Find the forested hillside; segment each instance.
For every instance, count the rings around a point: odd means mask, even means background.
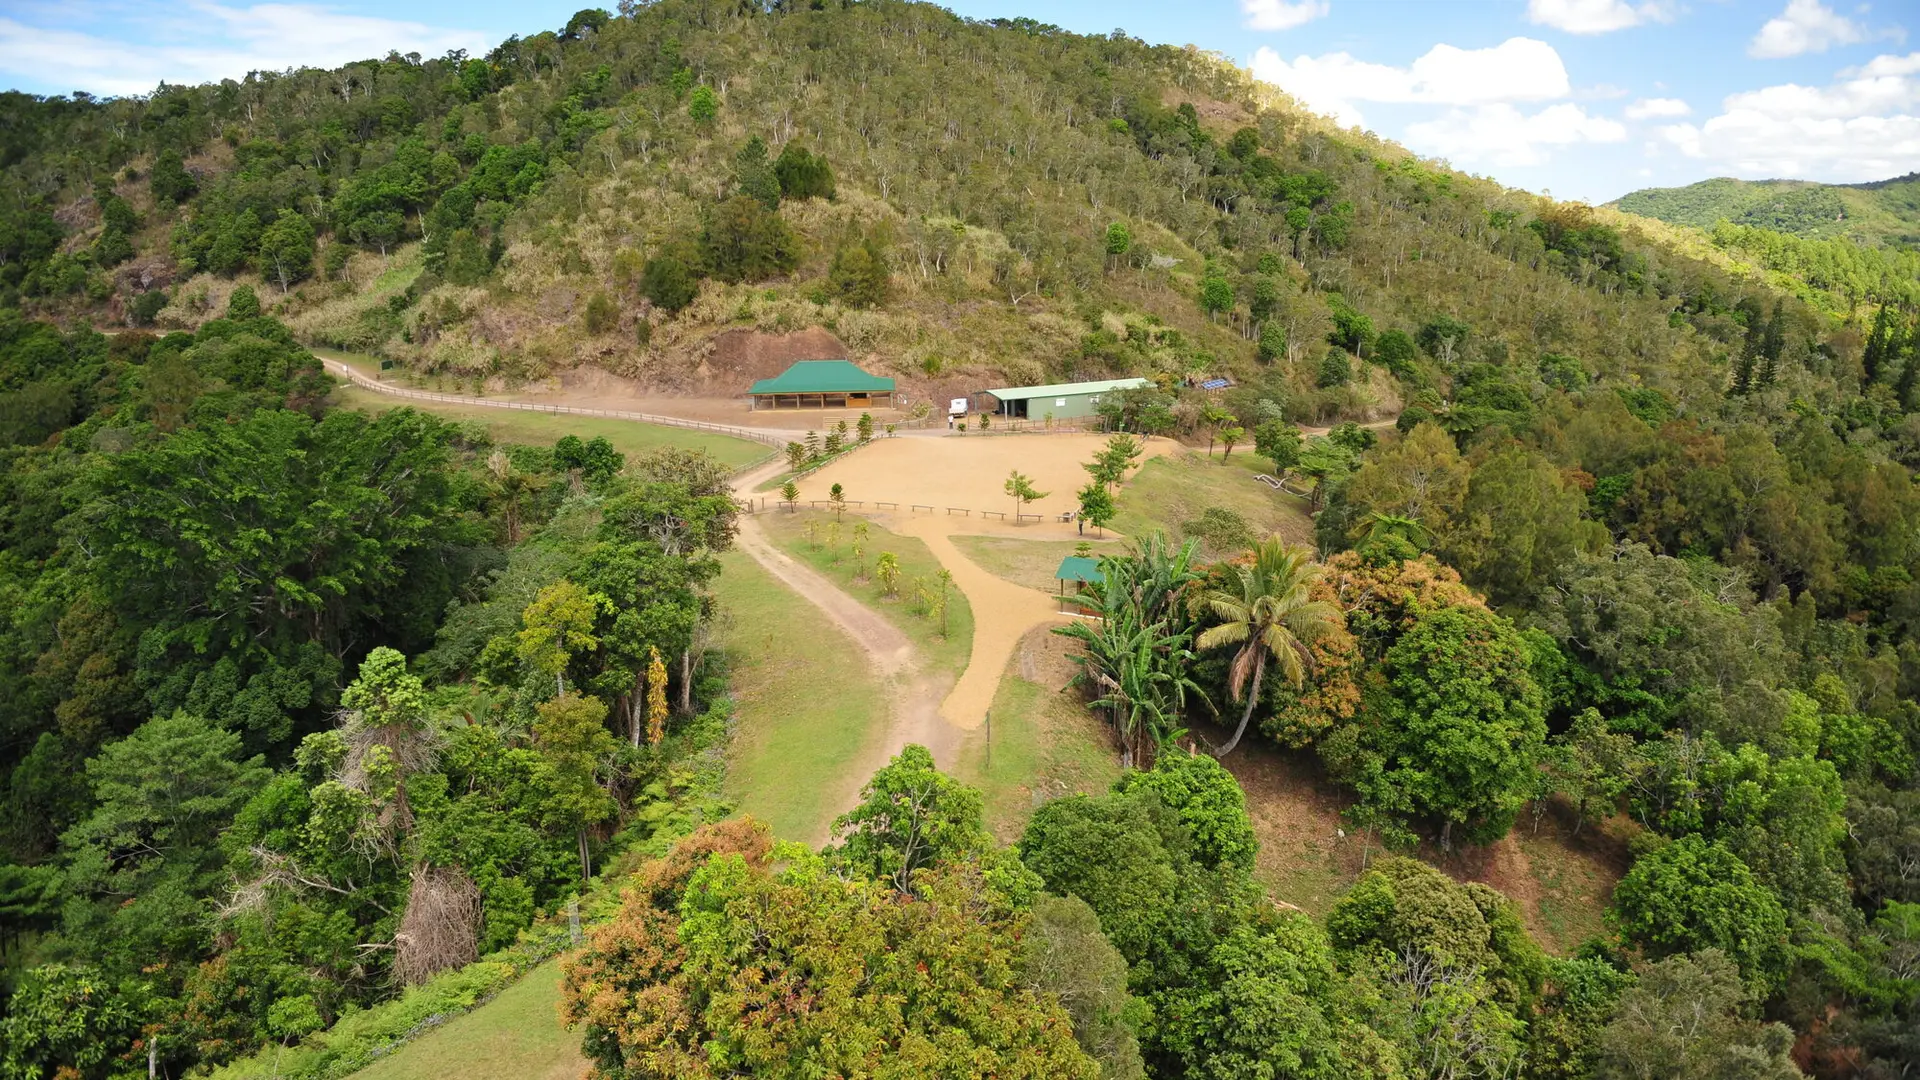
[[[1833,185],[1791,180],[1747,181],[1721,177],[1678,188],[1649,188],[1629,193],[1611,204],[1622,210],[1678,224],[1709,228],[1722,221],[1768,229],[1808,239],[1847,238],[1868,246],[1913,247],[1920,244],[1920,175],[1910,175],[1865,184]]]
[[[473,997],[564,942],[565,904],[599,874],[637,885],[571,963],[568,1008],[604,1077],[849,1074],[882,1059],[961,1075],[1898,1077],[1920,1066],[1920,490],[1920,296],[1909,254],[1728,224],[1707,244],[1651,222],[1504,190],[1319,121],[1207,54],[896,2],[797,6],[666,0],[506,42],[485,57],[398,57],[115,99],[0,99],[0,758],[7,770],[0,897],[7,990],[0,1077],[170,1075],[292,1045],[412,986]],[[821,327],[921,398],[991,383],[1144,374],[1155,383],[1101,403],[1118,429],[1250,445],[1315,511],[1315,553],[1273,543],[1206,567],[1175,539],[1108,560],[1076,637],[1090,703],[1138,766],[1109,794],[1049,802],[1013,849],[993,845],[972,794],[910,752],[881,773],[827,852],[780,846],[712,800],[713,747],[726,737],[723,664],[707,650],[713,576],[736,527],[723,468],[674,451],[628,462],[603,441],[516,448],[405,409],[373,418],[333,408],[309,344],[371,350],[422,374],[497,385],[591,364],[665,391],[697,387],[715,334]],[[1606,929],[1573,957],[1547,958],[1500,895],[1395,857],[1379,862],[1320,923],[1279,906],[1252,879],[1256,843],[1233,778],[1182,746],[1265,740],[1317,767],[1352,797],[1346,825],[1369,843],[1428,853],[1494,845],[1550,812],[1631,838]],[[1080,496],[1097,505],[1130,467],[1123,444]]]
[[[560,30],[509,41],[486,57],[400,58],[98,102],[6,100],[13,146],[3,280],[30,310],[190,329],[216,311],[231,278],[258,279],[267,304],[309,341],[373,351],[458,377],[530,376],[588,362],[668,388],[684,385],[717,330],[828,327],[862,359],[924,387],[944,376],[968,384],[1222,369],[1289,379],[1288,408],[1300,416],[1392,406],[1390,387],[1317,387],[1328,331],[1356,356],[1371,348],[1370,330],[1410,333],[1444,315],[1531,365],[1546,354],[1575,356],[1593,376],[1641,379],[1678,397],[1723,389],[1709,377],[1741,332],[1733,307],[1745,288],[1721,269],[1582,214],[1424,164],[1394,147],[1334,134],[1211,56],[1115,37],[1086,39],[1028,23],[968,24],[932,8],[890,3],[752,17],[697,3],[665,3],[611,21],[589,10]],[[1909,282],[1870,284],[1853,303],[1908,296]]]

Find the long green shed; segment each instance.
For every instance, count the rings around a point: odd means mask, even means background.
[[[1054,419],[1063,420],[1094,416],[1103,394],[1149,386],[1151,381],[1141,377],[983,390],[977,396],[976,411],[993,413],[1010,418],[1042,419],[1050,413]]]
[[[893,404],[895,379],[871,375],[848,360],[799,360],[779,376],[754,382],[748,393],[752,409],[815,408],[890,408]]]

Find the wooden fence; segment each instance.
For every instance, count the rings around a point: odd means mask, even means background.
[[[393,386],[370,378],[344,362],[324,359],[327,368],[358,386],[379,393],[410,399],[509,410],[542,412],[624,420],[703,431],[756,442],[783,450],[788,440],[774,433],[736,426],[710,423],[677,417],[620,410],[596,409],[544,403],[501,401],[462,395],[453,395]]]

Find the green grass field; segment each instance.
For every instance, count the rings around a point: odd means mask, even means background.
[[[568,433],[586,439],[603,436],[620,452],[632,456],[663,447],[704,451],[730,468],[740,468],[768,458],[773,450],[761,444],[714,433],[634,421],[539,412],[502,410],[479,405],[461,405],[395,397],[347,384],[335,389],[333,399],[338,406],[376,413],[407,406],[453,420],[481,425],[496,442],[549,446]]]
[[[759,518],[771,538],[787,553],[824,576],[895,624],[914,644],[931,669],[958,674],[966,667],[972,648],[973,616],[967,599],[956,587],[948,590],[948,634],[943,638],[934,619],[914,612],[911,597],[915,580],[933,588],[940,565],[921,539],[898,535],[869,522],[865,561],[865,580],[856,580],[860,567],[851,551],[855,526],[866,519],[849,513],[839,525],[836,543],[831,512],[803,510],[794,513],[772,512]],[[872,570],[880,552],[893,552],[900,565],[900,597],[888,599]],[[808,534],[809,524],[815,529],[811,540]]]
[[[1277,534],[1295,543],[1312,543],[1313,526],[1302,499],[1273,490],[1252,478],[1269,468],[1268,464],[1241,447],[1230,459],[1194,452],[1153,457],[1122,485],[1116,499],[1118,513],[1111,527],[1130,537],[1142,537],[1158,529],[1174,540],[1184,537],[1184,525],[1199,518],[1209,507],[1224,507],[1244,517],[1257,537]],[[1238,553],[1207,551],[1213,557]]]
[[[842,785],[835,783],[886,719],[887,702],[867,660],[851,640],[806,601],[737,550],[724,555],[715,591],[732,623],[723,641],[737,713],[727,780],[727,793],[743,811],[769,823],[781,838],[811,841],[820,837],[839,808],[830,803]]]
[[[439,1080],[458,1076],[470,1080],[578,1080],[588,1063],[580,1054],[580,1033],[565,1030],[559,1021],[561,963],[556,958],[535,969],[487,1003],[404,1045],[385,1059],[353,1075],[356,1080]]]

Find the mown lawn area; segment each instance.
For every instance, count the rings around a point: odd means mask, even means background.
[[[1151,458],[1120,487],[1116,499],[1117,514],[1111,528],[1135,539],[1159,530],[1175,541],[1187,536],[1187,523],[1198,521],[1209,507],[1225,508],[1242,516],[1256,540],[1275,533],[1295,543],[1312,543],[1313,525],[1302,499],[1274,490],[1253,478],[1268,466],[1241,447],[1227,460],[1217,450],[1211,459],[1198,450]],[[1209,543],[1205,552],[1210,558],[1239,554],[1232,550],[1217,550]]]
[[[925,605],[917,589],[937,590],[940,564],[922,540],[891,532],[857,514],[848,513],[836,524],[834,514],[824,511],[802,510],[791,513],[775,511],[758,518],[770,537],[782,550],[822,575],[896,625],[909,638],[930,669],[957,674],[966,668],[972,648],[974,618],[966,596],[955,586],[947,589],[947,635],[940,635],[938,621],[923,612]],[[874,569],[881,552],[891,552],[900,563],[898,597],[888,597]],[[857,559],[852,550],[857,526],[867,524],[864,555]]]
[[[559,1020],[561,964],[556,958],[533,970],[485,1004],[404,1045],[384,1059],[353,1075],[355,1080],[439,1080],[455,1076],[474,1080],[577,1080],[588,1064],[580,1052],[580,1033],[564,1029]]]
[[[811,842],[825,836],[831,818],[843,808],[833,804],[847,772],[870,737],[886,723],[888,703],[869,662],[852,640],[806,599],[793,592],[740,551],[725,553],[715,591],[729,621],[723,641],[737,713],[725,789],[741,810],[769,823],[778,837]]]
[[[584,439],[603,437],[624,454],[633,456],[663,447],[704,451],[730,468],[740,468],[767,458],[773,450],[759,443],[704,431],[631,421],[418,400],[382,394],[353,385],[337,386],[333,399],[337,405],[375,414],[402,407],[411,407],[452,420],[480,425],[495,442],[549,446],[568,433]]]

